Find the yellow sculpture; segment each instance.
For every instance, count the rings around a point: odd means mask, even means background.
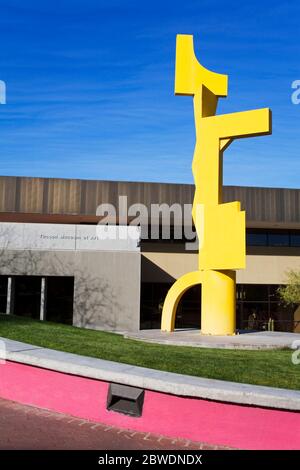
[[[213,335],[231,335],[235,333],[236,308],[235,303],[236,275],[235,270],[245,268],[246,255],[245,232],[245,212],[240,210],[240,202],[222,203],[222,194],[223,152],[235,138],[271,134],[271,112],[268,108],[215,116],[218,98],[227,96],[228,77],[208,70],[197,61],[194,52],[192,35],[177,35],[176,54],[175,95],[192,95],[194,99],[194,110],[196,133],[196,142],[192,167],[195,183],[195,193],[192,214],[199,241],[199,267],[197,271],[185,274],[173,284],[166,297],[163,307],[161,329],[165,331],[174,331],[176,310],[181,297],[194,284],[202,284],[201,315],[201,333]]]

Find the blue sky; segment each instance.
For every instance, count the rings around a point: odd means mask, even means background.
[[[191,163],[195,138],[191,97],[174,97],[174,66],[176,33],[193,34],[197,56],[206,67],[229,76],[229,96],[220,102],[219,112],[224,113],[270,106],[273,112],[273,135],[234,142],[224,154],[224,184],[278,187],[299,187],[300,161],[300,107],[291,103],[291,82],[300,78],[299,1],[255,1],[250,2],[203,0],[138,0],[88,0],[32,1],[0,0],[0,79],[7,83],[7,105],[0,105],[0,174],[141,181],[156,181],[192,183]]]

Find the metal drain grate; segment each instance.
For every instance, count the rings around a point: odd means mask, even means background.
[[[132,416],[139,417],[142,415],[144,399],[144,390],[139,388],[116,384],[110,384],[108,393],[107,402],[107,410],[113,411]]]

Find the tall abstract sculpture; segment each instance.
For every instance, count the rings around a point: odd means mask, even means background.
[[[199,270],[183,275],[173,284],[166,297],[163,307],[161,329],[167,331],[174,331],[177,306],[183,294],[193,285],[202,284],[201,311],[201,334],[220,335],[231,335],[235,333],[236,307],[235,303],[236,275],[235,270],[245,268],[246,255],[245,232],[245,212],[240,210],[240,202],[222,203],[222,193],[223,153],[235,138],[271,134],[271,112],[268,108],[221,115],[216,115],[218,98],[227,96],[228,75],[217,74],[206,69],[197,60],[194,53],[193,35],[178,35],[176,49],[175,95],[193,95],[196,133],[196,142],[192,167],[195,183],[195,193],[192,214],[199,242]]]

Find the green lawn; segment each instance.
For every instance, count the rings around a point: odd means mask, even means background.
[[[202,377],[292,389],[300,389],[300,366],[293,365],[291,361],[291,351],[287,350],[255,351],[208,349],[163,345],[158,345],[126,339],[116,334],[83,329],[54,323],[37,321],[14,316],[0,315],[0,336],[36,345],[63,351],[161,370]]]

